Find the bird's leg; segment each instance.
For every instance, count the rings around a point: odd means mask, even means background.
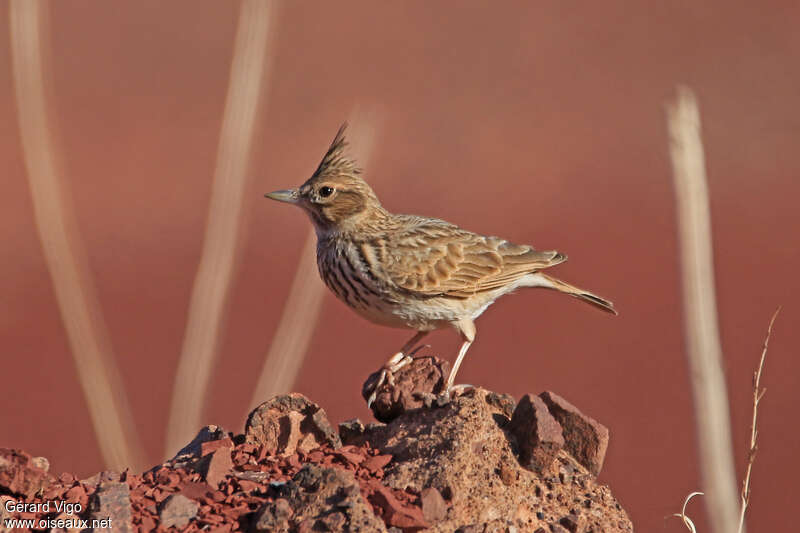
[[[418,331],[408,342],[404,344],[402,348],[387,361],[382,368],[373,390],[366,402],[370,408],[376,397],[378,389],[386,382],[393,384],[393,373],[398,371],[413,360],[407,353],[423,338],[430,332],[428,331]]]
[[[462,336],[463,342],[461,346],[456,360],[448,377],[443,395],[448,400],[451,390],[472,387],[469,385],[454,385],[455,378],[465,356],[475,337],[476,329],[473,321],[468,319],[463,319],[453,324]]]

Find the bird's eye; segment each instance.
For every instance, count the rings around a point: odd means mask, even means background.
[[[324,186],[319,189],[319,195],[322,197],[329,197],[334,191],[333,187]]]

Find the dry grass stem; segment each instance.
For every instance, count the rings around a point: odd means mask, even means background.
[[[268,44],[274,3],[257,0],[245,0],[241,5],[215,169],[203,248],[192,292],[183,346],[177,371],[167,431],[166,454],[170,455],[187,442],[200,425],[202,412],[224,322],[224,314],[238,254],[244,195],[247,188],[247,170],[258,107],[263,87],[268,85],[267,75],[271,61]]]
[[[741,505],[739,519],[739,532],[743,531],[746,511],[749,505],[751,488],[750,481],[753,466],[757,450],[757,424],[758,406],[767,389],[762,389],[760,384],[769,342],[771,336],[774,323],[780,311],[780,306],[774,313],[770,321],[766,337],[764,341],[759,365],[753,377],[753,409],[751,427],[751,434],[747,465],[742,487],[741,496]]]
[[[683,504],[681,512],[671,515],[675,517],[681,518],[684,524],[691,533],[697,533],[697,531],[693,521],[691,519],[686,513],[686,509],[689,503],[693,497],[700,495],[704,495],[704,492],[691,492],[686,498]]]
[[[316,236],[314,230],[310,228],[303,246],[288,297],[255,388],[251,402],[251,408],[278,394],[289,392],[293,387],[306,355],[316,325],[323,300],[325,288],[318,276],[316,261]],[[367,167],[374,142],[377,121],[376,113],[356,110],[351,114],[349,136],[352,149],[364,167]]]
[[[729,533],[737,528],[738,522],[737,498],[728,404],[717,321],[716,301],[714,287],[713,258],[709,202],[703,150],[700,131],[700,116],[695,97],[688,88],[679,88],[676,101],[668,106],[667,113],[677,210],[681,256],[684,316],[684,322],[699,445],[699,460],[708,512],[713,531],[717,533]]]
[[[10,31],[13,77],[23,153],[34,210],[35,223],[53,285],[56,298],[92,423],[106,467],[113,470],[138,469],[144,465],[131,412],[125,396],[123,383],[116,365],[75,219],[61,173],[58,151],[52,134],[55,126],[49,117],[44,78],[46,45],[46,3],[36,0],[11,0],[10,5]]]

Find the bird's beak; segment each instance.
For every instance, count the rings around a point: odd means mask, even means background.
[[[278,201],[295,204],[299,201],[299,194],[297,189],[290,189],[288,190],[280,190],[272,192],[265,194],[265,197]]]

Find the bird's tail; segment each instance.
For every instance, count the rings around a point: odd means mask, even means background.
[[[533,275],[539,277],[537,286],[553,289],[570,295],[588,303],[606,312],[616,315],[618,314],[613,305],[613,303],[598,296],[550,276],[538,272]]]

